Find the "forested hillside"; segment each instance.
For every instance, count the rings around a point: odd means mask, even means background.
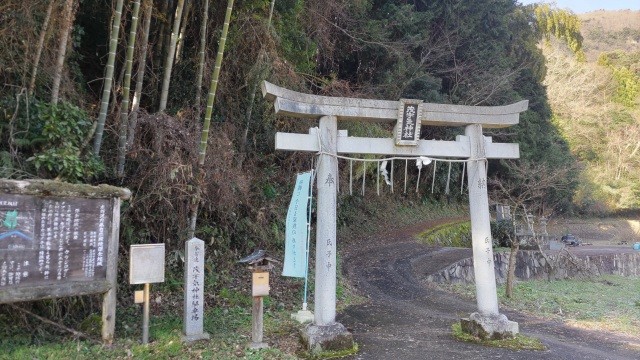
[[[592,210],[603,211],[614,209],[637,209],[640,203],[640,11],[623,11],[613,12],[597,11],[581,15],[586,61],[580,61],[560,43],[548,42],[543,47],[547,62],[547,75],[545,82],[553,112],[553,121],[569,143],[572,152],[584,166],[579,188],[575,200],[580,207]]]
[[[618,88],[599,70],[589,75],[581,68],[596,64],[576,62],[583,45],[575,15],[561,11],[520,6],[514,0],[448,1],[364,0],[237,0],[233,6],[224,49],[219,48],[227,6],[226,1],[186,0],[152,1],[67,0],[63,1],[5,0],[0,6],[0,176],[10,178],[52,178],[75,182],[108,183],[131,188],[135,197],[123,208],[122,243],[163,242],[178,250],[187,236],[193,204],[201,199],[196,231],[214,251],[246,251],[256,246],[280,247],[283,239],[284,215],[295,172],[310,168],[312,156],[273,151],[275,131],[306,132],[313,121],[275,118],[271,105],[261,98],[259,83],[264,80],[299,91],[328,95],[385,99],[414,98],[429,102],[474,105],[503,105],[529,99],[529,110],[522,114],[519,126],[491,133],[495,141],[520,142],[521,160],[489,164],[494,201],[512,201],[547,214],[575,210],[574,194],[578,188],[578,206],[589,205],[601,198],[593,188],[604,174],[590,168],[582,178],[578,158],[590,165],[593,159],[610,164],[613,177],[626,182],[629,193],[634,194],[631,157],[637,159],[636,151],[626,146],[638,122],[633,79],[630,92]],[[558,69],[575,69],[594,90],[590,101],[608,103],[609,133],[590,134],[595,126],[582,127],[583,140],[568,134],[568,124],[600,122],[605,115],[585,105],[557,101],[562,97],[579,102],[579,87],[571,85],[574,75],[564,79]],[[610,54],[600,58],[600,66],[622,82],[637,72],[637,57]],[[416,194],[388,196],[390,201],[466,201],[466,194],[449,196],[425,189]],[[390,136],[390,127],[345,124],[351,135]],[[422,138],[451,139],[463,130],[423,127]],[[621,156],[604,159],[600,148],[614,149],[611,143],[592,140],[609,138],[618,133]],[[211,121],[206,160],[198,165],[201,133],[206,122]],[[538,44],[545,39],[569,50],[560,55]],[[219,79],[215,79],[215,57],[224,50]],[[443,190],[447,175],[442,166],[435,177]],[[359,205],[349,195],[341,195],[342,207]],[[354,171],[375,181],[374,169]],[[566,92],[572,95],[547,97],[545,83],[552,93]],[[588,112],[589,116],[580,119],[573,111]],[[431,174],[423,175],[423,182],[431,184]],[[214,82],[218,86],[214,97],[209,93]],[[459,177],[461,169],[453,169],[452,178]],[[596,86],[603,75],[607,85]],[[215,99],[208,113],[206,103]],[[417,169],[409,174],[415,180]]]

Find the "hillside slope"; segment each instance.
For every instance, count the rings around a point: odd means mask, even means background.
[[[589,61],[595,61],[600,53],[618,50],[629,52],[640,51],[640,11],[623,10],[617,11],[608,11],[601,10],[578,15],[582,23],[582,33],[584,37],[584,48]]]
[[[598,11],[581,15],[584,50],[587,56],[587,62],[579,62],[558,42],[547,43],[544,47],[547,69],[545,83],[553,113],[553,121],[569,144],[572,152],[583,164],[583,178],[575,201],[580,205],[595,210],[611,210],[637,208],[640,204],[640,100],[640,11]]]

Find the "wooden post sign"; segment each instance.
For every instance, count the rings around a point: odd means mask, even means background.
[[[19,181],[0,179],[0,303],[6,303],[99,293],[103,293],[102,339],[106,343],[112,343],[115,325],[116,285],[120,206],[121,199],[128,199],[131,194],[129,190],[105,185],[96,186],[69,184],[55,181],[41,180]]]
[[[150,300],[150,284],[164,282],[165,278],[165,243],[159,244],[139,244],[130,246],[130,273],[129,280],[130,284],[144,284],[142,295],[137,291],[135,293],[135,303],[143,303],[142,343],[147,345],[149,337],[149,322]]]

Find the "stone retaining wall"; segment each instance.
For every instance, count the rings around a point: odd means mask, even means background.
[[[565,251],[554,254],[548,254],[544,255],[538,251],[519,251],[517,255],[516,269],[515,274],[517,279],[523,280],[534,279],[557,279],[572,278],[595,275],[613,274],[625,276],[640,276],[640,252],[632,253],[574,256]],[[427,277],[428,281],[440,283],[474,283],[473,258],[467,258],[451,265]],[[494,258],[496,281],[503,284],[506,280],[510,253],[495,253]]]

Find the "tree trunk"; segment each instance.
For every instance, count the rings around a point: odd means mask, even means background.
[[[269,15],[268,20],[268,25],[267,29],[270,30],[272,21],[273,12],[274,10],[275,0],[271,0]]]
[[[505,297],[512,298],[513,296],[513,288],[515,280],[515,274],[517,253],[519,249],[519,242],[517,238],[516,239],[512,239],[511,246],[506,283]]]
[[[184,15],[181,24],[181,28],[179,33],[177,45],[176,50],[175,63],[179,63],[181,61],[183,48],[184,48],[184,37],[188,20],[193,4],[193,3],[188,0],[184,0],[186,1],[186,10],[184,11]]]
[[[202,21],[200,35],[201,36],[200,40],[199,57],[197,74],[196,93],[195,103],[196,111],[196,119],[199,120],[201,112],[201,98],[203,77],[205,61],[205,56],[207,32],[208,12],[209,4],[209,0],[203,0],[204,4],[203,5]]]
[[[101,101],[101,105],[97,122],[96,131],[94,141],[94,154],[98,156],[101,147],[105,121],[106,119],[110,96],[114,70],[115,57],[117,49],[122,9],[124,0],[117,0],[112,26],[109,49],[108,59],[106,69],[105,80],[103,86],[103,91]]]
[[[140,46],[140,53],[138,63],[138,68],[136,86],[132,102],[132,107],[129,122],[127,136],[127,148],[130,148],[134,140],[137,123],[138,114],[146,66],[146,62],[151,21],[153,10],[153,4],[152,0],[144,0],[144,14],[145,18],[143,28],[143,34]]]
[[[176,47],[184,5],[184,0],[178,0],[178,4],[176,9],[170,43],[169,50],[165,59],[164,74],[159,108],[158,112],[163,112],[166,108],[171,75],[175,56]]]
[[[259,84],[267,77],[268,67],[266,57],[267,57],[266,53],[262,48],[250,72],[250,76],[249,83],[250,81],[249,91],[250,91],[246,108],[245,117],[245,127],[240,142],[240,147],[239,147],[241,154],[238,158],[238,165],[241,166],[246,156],[247,151],[248,133],[250,128],[252,116],[252,112],[255,102],[255,97]]]
[[[158,18],[159,24],[158,29],[156,35],[155,51],[153,59],[153,64],[157,64],[155,67],[159,68],[162,61],[164,49],[164,35],[166,27],[170,25],[165,15],[168,13],[169,5],[170,0],[165,1],[161,1],[160,9],[158,9],[160,15]],[[158,84],[154,83],[154,87]]]
[[[46,36],[51,15],[55,2],[55,0],[50,0],[49,4],[47,8],[45,17],[40,34],[37,48],[32,71],[28,93],[29,96],[33,95],[39,64],[40,58],[44,47],[44,43]]]
[[[63,15],[63,21],[60,36],[60,41],[58,49],[58,55],[54,72],[53,82],[52,86],[51,103],[57,104],[59,99],[59,93],[61,80],[64,67],[64,62],[66,55],[67,46],[69,35],[72,30],[75,12],[74,11],[74,0],[66,0]]]
[[[127,47],[126,55],[125,70],[123,85],[122,102],[120,112],[119,137],[118,146],[118,162],[116,171],[117,177],[122,178],[124,175],[124,169],[126,149],[126,145],[128,121],[128,115],[130,87],[133,59],[138,22],[138,17],[140,5],[140,0],[134,0],[134,6],[132,12],[130,31]]]
[[[204,178],[204,174],[202,168],[204,165],[208,140],[210,122],[212,115],[212,110],[215,99],[219,76],[226,43],[226,39],[228,32],[229,24],[234,2],[234,0],[228,0],[224,23],[218,49],[214,70],[212,76],[210,88],[208,95],[207,104],[201,137],[198,160],[195,175],[195,189],[191,204],[191,214],[190,225],[188,233],[188,239],[192,238],[195,233],[199,204],[201,196],[200,195]]]

